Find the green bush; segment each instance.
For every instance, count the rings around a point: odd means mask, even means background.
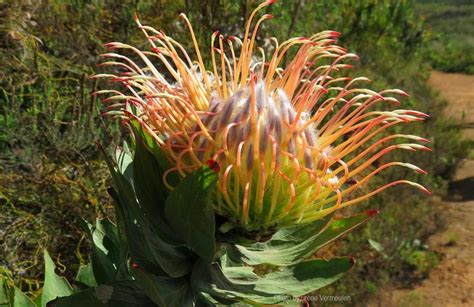
[[[463,1],[447,0],[443,1],[426,0],[417,2],[416,8],[419,15],[426,19],[426,22],[432,33],[429,44],[429,48],[426,51],[428,60],[435,69],[447,72],[461,72],[469,74],[474,74],[474,55],[472,51],[474,44],[474,32],[473,28],[474,18],[474,4],[470,1]]]
[[[177,19],[179,12],[186,12],[197,30],[197,37],[203,46],[210,45],[210,34],[215,30],[236,35],[242,35],[242,18],[257,5],[257,1],[198,1],[140,0],[112,1],[43,0],[36,3],[22,0],[0,2],[0,149],[1,173],[0,188],[2,209],[6,208],[0,224],[13,226],[0,228],[3,265],[11,270],[18,286],[28,291],[37,289],[37,281],[42,277],[40,248],[47,247],[55,260],[65,264],[67,277],[71,277],[82,257],[83,264],[87,261],[88,244],[82,245],[77,221],[73,217],[76,212],[93,218],[106,215],[109,200],[105,193],[107,178],[104,165],[98,162],[94,142],[99,139],[112,146],[120,133],[117,126],[99,116],[102,106],[91,93],[104,85],[87,78],[101,69],[95,67],[103,50],[101,44],[111,41],[129,42],[140,46],[145,44],[133,20],[134,10],[140,15],[142,22],[170,32],[189,48],[190,42],[186,29]],[[333,29],[343,33],[339,43],[360,56],[358,71],[372,79],[374,88],[399,87],[412,95],[401,108],[412,108],[429,113],[431,117],[425,124],[412,125],[410,133],[431,139],[435,153],[419,155],[410,160],[431,172],[431,176],[418,179],[438,193],[442,193],[457,164],[466,155],[467,145],[460,138],[460,133],[442,118],[443,105],[425,83],[429,68],[424,57],[430,53],[432,63],[437,63],[437,56],[450,65],[457,63],[431,47],[425,24],[415,15],[411,1],[368,0],[301,1],[281,1],[267,9],[277,20],[266,24],[261,30],[277,37],[308,35],[320,30]],[[400,252],[402,242],[424,241],[431,230],[427,227],[434,219],[429,205],[417,195],[398,188],[379,196],[366,206],[381,208],[383,214],[366,228],[337,245],[336,253],[352,254],[361,260],[348,278],[327,290],[359,297],[374,292],[384,281],[409,282],[414,270]],[[386,173],[386,179],[413,176],[398,169]],[[460,52],[462,60],[470,54],[453,43],[442,46]],[[387,258],[370,246],[369,239],[380,243]],[[406,153],[394,153],[393,160],[405,160]],[[72,235],[66,243],[58,239],[65,233]],[[400,268],[407,268],[402,271],[409,275],[399,276]],[[450,31],[443,40],[454,37]],[[467,67],[464,61],[457,66]]]

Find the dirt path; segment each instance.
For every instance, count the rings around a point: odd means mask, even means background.
[[[474,141],[474,75],[469,75],[453,73],[444,73],[436,71],[432,73],[429,83],[435,90],[439,91],[442,97],[448,101],[448,105],[445,110],[447,116],[457,119],[461,124],[463,128],[463,134],[470,139]]]
[[[454,180],[450,185],[450,200],[439,203],[441,215],[445,226],[428,240],[428,245],[443,256],[440,263],[420,285],[413,289],[386,289],[372,304],[376,306],[474,306],[474,160],[466,160],[457,171]],[[428,83],[441,94],[448,102],[445,115],[455,118],[461,122],[464,136],[474,141],[474,76],[459,74],[448,74],[434,71]]]

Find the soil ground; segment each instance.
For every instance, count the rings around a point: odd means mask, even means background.
[[[378,296],[370,305],[377,306],[474,306],[474,159],[467,160],[460,166],[450,187],[449,199],[442,201],[437,204],[444,227],[427,240],[430,248],[441,255],[442,259],[438,265],[421,284],[411,289],[383,289]],[[463,128],[463,135],[474,142],[474,76],[470,75],[433,72],[429,83],[448,103],[445,114],[458,120]]]

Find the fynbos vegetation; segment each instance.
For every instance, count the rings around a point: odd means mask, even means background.
[[[281,242],[254,243],[279,234],[279,228],[299,222],[327,221],[324,216],[357,200],[357,196],[339,201],[337,195],[359,188],[361,195],[370,195],[378,187],[401,178],[427,186],[436,194],[443,194],[447,180],[466,151],[457,131],[440,116],[443,106],[425,84],[428,73],[427,55],[436,64],[436,51],[428,48],[430,36],[409,1],[281,1],[260,9],[263,16],[273,15],[277,22],[264,22],[255,36],[248,36],[252,43],[265,47],[265,62],[256,46],[252,51],[244,38],[249,14],[261,3],[256,1],[105,1],[65,1],[46,0],[33,3],[29,1],[6,1],[1,4],[0,37],[2,71],[0,75],[0,203],[2,207],[0,226],[2,299],[29,300],[20,290],[44,304],[55,296],[47,279],[59,281],[62,296],[73,293],[69,284],[54,274],[55,264],[70,281],[77,280],[74,291],[116,280],[140,280],[142,290],[150,273],[165,277],[174,285],[191,272],[198,259],[205,259],[201,277],[221,273],[229,277],[258,279],[275,273],[273,267],[259,267],[256,271],[233,269],[235,263],[280,265],[284,267],[279,273],[292,273],[297,262],[274,258],[275,263],[261,260],[260,251],[278,247]],[[320,105],[308,106],[297,100],[298,65],[304,45],[309,55],[319,46],[325,52],[339,56],[356,53],[360,59],[349,77],[366,76],[373,81],[361,102],[363,106],[375,100],[395,100],[382,92],[385,88],[401,88],[410,94],[396,112],[390,104],[381,103],[372,111],[384,121],[411,121],[429,114],[423,123],[414,123],[379,134],[381,138],[404,134],[417,141],[425,141],[413,135],[421,135],[429,141],[435,154],[421,152],[416,155],[397,151],[388,152],[381,160],[359,159],[365,171],[377,173],[368,184],[358,171],[345,170],[343,162],[329,167],[318,158],[324,152],[312,149],[311,138],[326,140],[324,148],[334,148],[343,157],[348,144],[358,143],[357,134],[342,133],[339,126],[344,126],[345,107],[334,106],[332,116],[325,117],[314,115],[325,111]],[[375,291],[383,282],[408,282],[425,274],[436,262],[436,255],[427,250],[423,242],[434,218],[427,200],[407,189],[396,187],[389,192],[374,196],[357,209],[347,208],[337,214],[350,217],[339,221],[341,232],[368,219],[375,211],[354,215],[367,207],[381,210],[383,214],[341,241],[328,245],[316,254],[325,257],[352,255],[360,260],[346,278],[321,292],[350,294],[354,299]],[[145,219],[152,213],[138,211],[123,199],[130,189],[140,198],[155,199],[131,183],[153,177],[142,184],[161,181],[160,173],[171,169],[155,164],[170,160],[175,165],[166,182],[163,197],[180,209],[180,197],[168,188],[185,177],[181,190],[204,189],[203,196],[216,202],[211,206],[218,214],[213,223],[208,215],[202,217],[203,231],[214,225],[213,241],[197,245],[176,222],[183,213],[168,209],[152,214],[164,218],[171,230],[164,239],[177,239],[181,248],[175,254],[187,256],[178,272],[150,256],[147,244],[132,247],[157,226]],[[122,42],[154,54],[146,54],[154,63],[138,80],[125,82],[131,75],[123,74],[123,66],[136,73],[135,65],[125,61],[118,68],[96,67],[107,47],[122,49],[125,45],[104,43]],[[219,292],[207,279],[190,285],[195,300],[214,298],[272,303],[277,301],[258,301],[264,291],[274,298],[282,293],[263,287],[259,293],[251,293],[240,287]],[[94,143],[99,140],[107,153],[113,151],[122,133],[133,130],[134,139],[122,134],[133,146],[131,152],[125,147],[118,154],[118,165],[110,164],[117,193],[115,206],[105,191],[111,184],[106,166]],[[343,95],[335,102],[343,102],[344,85],[357,83],[346,78],[348,64],[341,62],[332,67],[334,82],[322,88]],[[149,99],[180,99],[193,97],[193,108],[184,102],[179,107],[164,109],[170,118],[163,122],[159,109],[146,114]],[[189,84],[183,92],[150,87],[146,76],[156,76],[153,67],[166,79]],[[271,67],[275,43],[269,36],[282,38],[300,37],[289,42],[303,47],[290,49]],[[183,70],[170,69],[158,57],[186,60],[177,40],[196,62]],[[243,120],[231,142],[221,140],[226,131],[215,131],[212,125],[230,123],[241,114]],[[197,125],[195,117],[183,115],[211,103],[221,115],[200,120],[203,125]],[[303,130],[294,136],[288,132],[306,120],[324,127],[317,136]],[[271,113],[280,119],[283,146],[278,147],[278,126],[268,127],[267,140],[260,134]],[[248,99],[260,111],[249,117],[241,111],[239,102]],[[351,266],[349,258],[341,258],[334,275],[328,279],[332,282]],[[103,112],[129,118],[123,130],[114,121],[100,116]],[[168,305],[160,294],[148,289],[142,303],[151,301]],[[105,89],[117,94],[103,106],[93,92],[104,93]],[[288,295],[297,296],[327,284],[306,286],[302,289],[288,289]],[[218,246],[229,244],[229,234],[239,257],[225,254]],[[320,201],[325,214],[306,210],[313,199],[312,194]],[[340,234],[333,233],[323,243],[302,252],[300,261]],[[140,297],[143,293],[124,283],[114,285],[130,295]],[[195,41],[189,37],[187,22],[179,22],[178,14],[185,13],[194,29]],[[136,27],[134,12],[140,17],[141,24],[162,28],[164,33]],[[409,169],[391,168],[379,173],[391,161],[409,161],[415,165],[396,163]],[[205,268],[216,259],[213,251],[219,251],[220,266],[225,272]],[[294,161],[304,170],[299,179],[285,173],[294,169]],[[230,160],[223,160],[213,155],[218,147],[231,154]],[[223,45],[234,43],[236,62],[231,53],[222,54]],[[256,95],[274,103],[281,109],[272,112],[270,103],[256,103]],[[405,145],[397,141],[393,147],[419,150],[422,145]],[[273,70],[274,79],[259,80],[259,73]],[[108,73],[117,84],[90,76]],[[132,220],[138,221],[140,237],[130,230]],[[314,38],[310,35],[327,29],[341,31],[341,36],[331,31]],[[346,181],[343,190],[335,190],[336,179]],[[289,84],[284,93],[278,92],[277,82]],[[234,34],[230,41],[212,33],[217,30],[224,35]],[[299,121],[289,118],[300,114],[299,107],[307,114]],[[156,145],[164,151],[155,163]],[[428,176],[412,173],[410,169],[428,171]],[[179,116],[188,118],[179,124],[170,122]],[[239,140],[243,141],[240,165],[238,160]],[[85,224],[79,215],[88,221],[98,220],[95,226]],[[120,83],[134,90],[125,95]],[[364,144],[369,148],[377,141],[369,138]],[[225,108],[236,94],[234,108]],[[53,256],[45,255],[46,271],[43,260],[43,247]],[[208,186],[215,186],[217,191],[207,195]],[[277,66],[296,68],[281,72]],[[195,45],[208,52],[195,53]],[[238,188],[236,180],[249,182]],[[282,193],[272,193],[279,183]],[[220,99],[210,100],[214,90]],[[141,56],[127,54],[136,62]],[[319,265],[316,259],[303,264]],[[323,179],[313,185],[312,177]],[[271,155],[276,143],[278,155]],[[182,134],[192,128],[191,136]],[[47,282],[42,290],[44,272]],[[353,155],[362,154],[354,147]],[[93,292],[85,290],[84,298]],[[167,97],[152,96],[165,93]]]

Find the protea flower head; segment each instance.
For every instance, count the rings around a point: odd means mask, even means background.
[[[275,1],[268,1],[259,5],[250,16],[242,39],[233,36],[225,37],[216,32],[211,37],[210,51],[212,65],[206,67],[191,25],[185,14],[180,15],[189,29],[194,49],[191,53],[169,35],[136,21],[151,46],[150,51],[143,51],[126,44],[115,42],[106,45],[113,50],[126,49],[135,54],[136,62],[120,53],[107,53],[102,56],[110,60],[101,65],[117,67],[121,74],[100,74],[95,77],[105,77],[124,86],[124,91],[106,90],[97,92],[113,94],[104,102],[111,102],[106,113],[138,122],[152,136],[172,165],[163,178],[164,184],[173,189],[166,178],[173,171],[183,177],[207,163],[220,174],[214,202],[215,211],[237,226],[249,231],[279,227],[314,221],[345,207],[361,202],[391,186],[404,183],[428,192],[422,185],[406,180],[396,180],[370,191],[359,188],[383,170],[392,166],[404,166],[423,173],[421,169],[409,163],[395,162],[375,163],[394,149],[430,150],[412,141],[427,141],[419,136],[386,133],[387,129],[398,124],[421,120],[427,115],[416,111],[400,109],[389,111],[379,111],[373,108],[377,104],[399,105],[396,95],[406,95],[402,90],[394,89],[377,92],[356,86],[368,78],[335,77],[336,72],[353,67],[343,62],[357,56],[334,44],[339,33],[332,31],[324,31],[309,37],[296,37],[280,43],[274,38],[267,39],[272,43],[271,51],[257,46],[256,35],[262,22],[273,17],[265,14],[255,22],[258,11]],[[407,143],[388,144],[396,139],[408,139]],[[289,57],[291,49],[294,55],[284,66],[284,57]]]

